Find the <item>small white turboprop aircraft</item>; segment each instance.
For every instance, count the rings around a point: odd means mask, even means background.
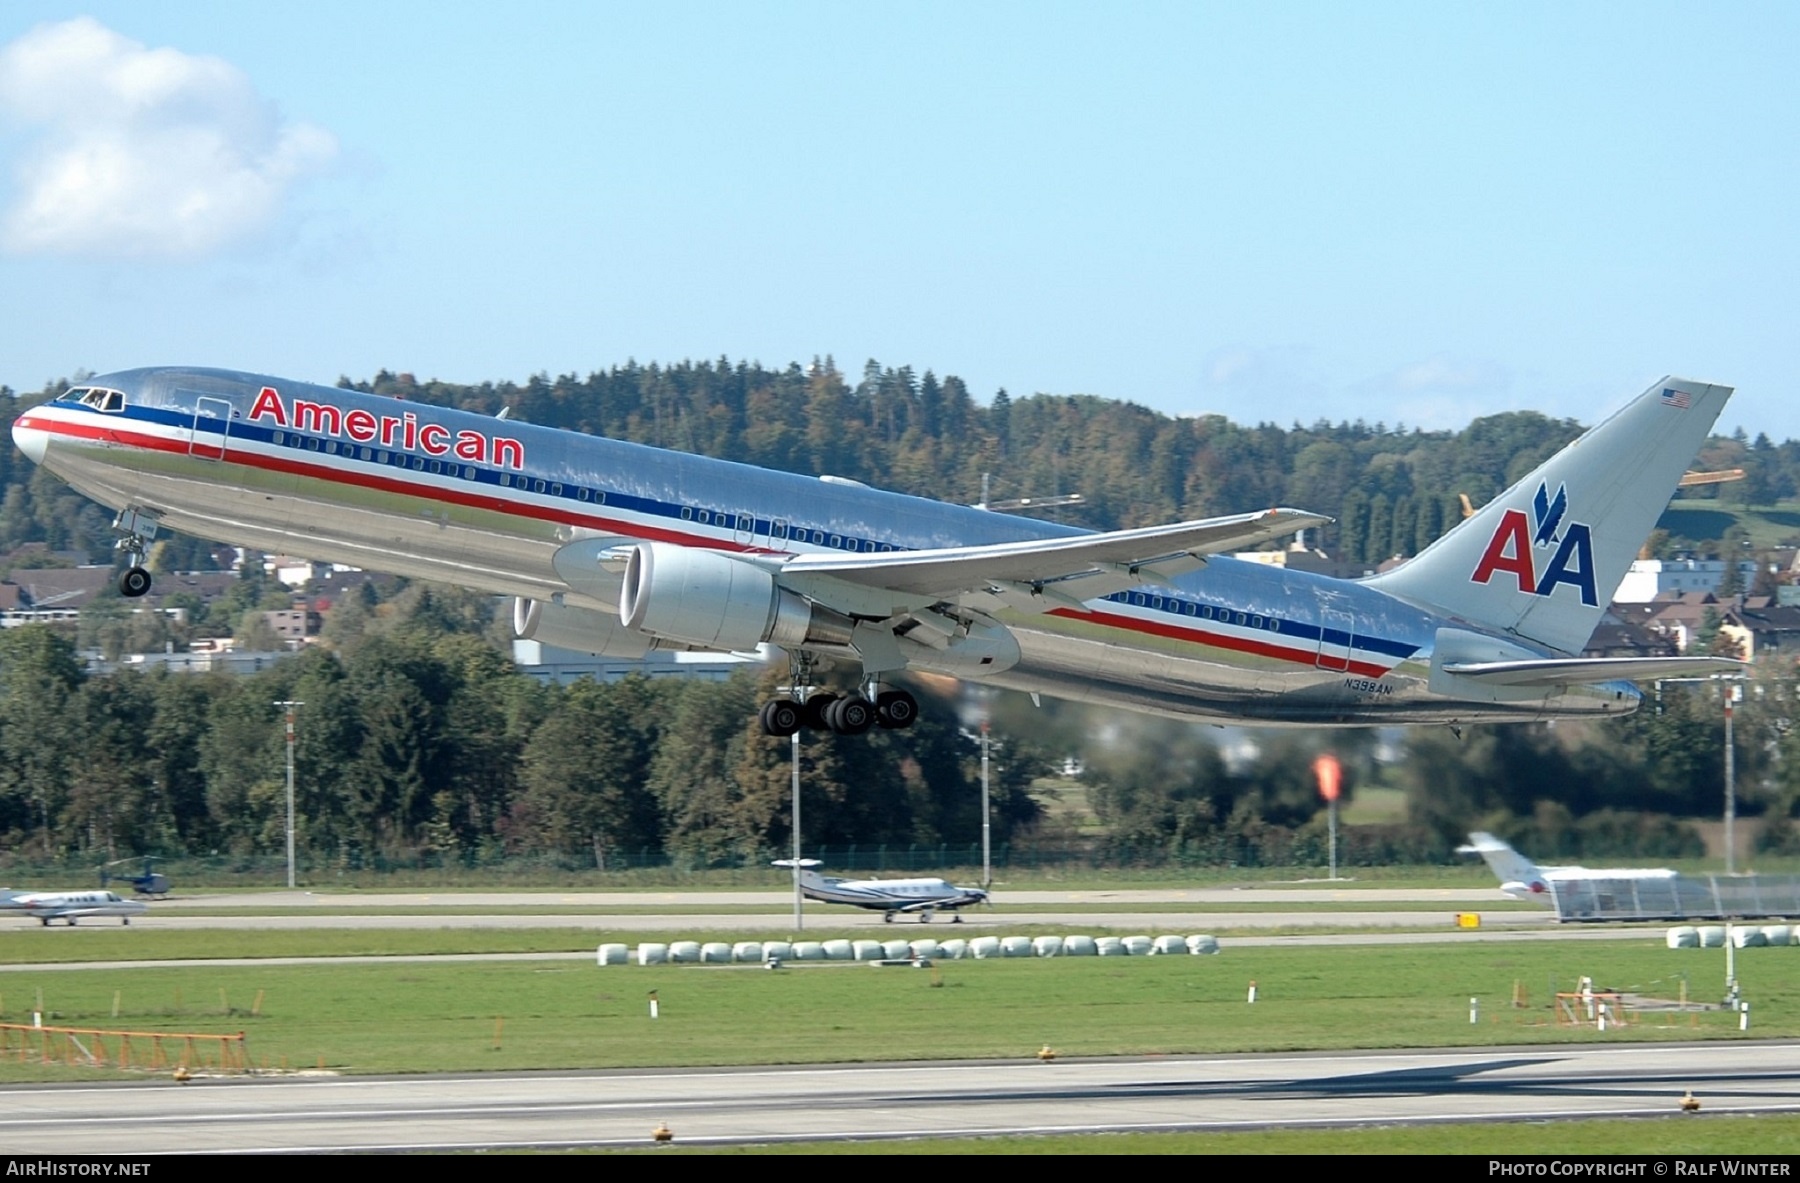
[[[1679,873],[1669,868],[1590,869],[1579,866],[1541,867],[1502,840],[1487,832],[1474,832],[1469,835],[1469,844],[1458,848],[1458,854],[1480,854],[1500,880],[1502,893],[1513,899],[1536,902],[1548,906],[1555,906],[1553,887],[1584,881],[1675,880]]]
[[[54,920],[64,920],[73,927],[80,918],[119,916],[124,925],[129,925],[132,916],[141,915],[148,911],[147,905],[138,901],[125,899],[112,891],[81,891],[77,892],[17,892],[0,899],[0,909],[22,913],[38,920],[46,927]]]
[[[941,878],[851,880],[820,875],[814,868],[823,865],[817,860],[802,858],[799,862],[802,893],[809,899],[882,911],[884,922],[892,922],[896,913],[918,913],[922,923],[928,923],[937,910],[953,911],[963,907],[988,902],[988,893],[980,888],[958,887]],[[795,859],[775,860],[774,865],[793,868]],[[953,916],[953,922],[961,923],[961,916]]]

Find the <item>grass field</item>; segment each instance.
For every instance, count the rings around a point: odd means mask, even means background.
[[[1684,975],[1695,1000],[1722,994],[1724,957],[1718,950],[1671,950],[1646,942],[1469,944],[1367,948],[1239,948],[1214,957],[953,961],[925,970],[833,962],[770,972],[754,966],[595,966],[590,960],[19,970],[0,975],[0,1012],[11,1023],[42,1007],[46,1025],[248,1034],[252,1063],[364,1073],[1026,1057],[1047,1043],[1066,1056],[1503,1045],[1627,1039],[1739,1038],[1734,1013],[1645,1014],[1618,1034],[1556,1025],[1549,1005],[1552,988],[1569,991],[1584,973],[1602,987],[1668,1000],[1680,995]],[[570,946],[569,933],[514,932],[229,934],[277,940],[291,953],[308,946],[399,952],[421,939],[440,951]],[[1752,949],[1738,952],[1738,972],[1756,1015],[1755,1037],[1800,1037],[1800,954],[1788,949]],[[0,1079],[91,1079],[96,1070],[6,1060]],[[163,949],[226,934],[170,934],[138,947]],[[661,1019],[647,1017],[649,992],[659,995]],[[1482,999],[1478,1024],[1467,1021],[1470,997]],[[1250,980],[1258,981],[1258,1002],[1245,1003]],[[1517,988],[1527,1006],[1509,1006]]]
[[[1576,1155],[1686,1155],[1775,1156],[1800,1154],[1800,1116],[1723,1117],[1674,1114],[1666,1118],[1556,1122],[1483,1123],[1375,1128],[1205,1133],[1120,1134],[908,1140],[889,1142],[827,1142],[712,1148],[696,1151],[717,1154],[970,1154],[993,1155],[1144,1154],[1307,1154],[1311,1155],[1406,1154],[1509,1156]],[[673,1145],[651,1149],[607,1152],[633,1154],[684,1153],[684,1148]]]
[[[1744,530],[1747,544],[1753,548],[1766,549],[1791,545],[1800,534],[1800,502],[1787,501],[1771,506],[1750,508],[1734,502],[1705,499],[1672,501],[1658,520],[1658,527],[1680,537],[1696,541],[1719,539],[1734,525]]]

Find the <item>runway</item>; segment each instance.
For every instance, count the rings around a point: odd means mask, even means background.
[[[792,891],[771,889],[619,892],[498,891],[365,892],[317,890],[221,893],[173,897],[152,903],[156,912],[222,908],[379,909],[427,907],[598,907],[621,908],[684,907],[761,907],[776,911],[792,903]],[[1219,907],[1255,904],[1299,905],[1325,903],[1400,903],[1442,905],[1451,908],[1493,906],[1504,901],[1496,888],[1430,889],[1347,887],[1046,890],[1010,890],[1001,885],[995,887],[995,897],[1009,904],[1103,906],[1186,903]]]
[[[810,903],[805,911],[805,926],[812,930],[868,929],[889,935],[957,935],[1048,926],[1067,931],[1127,931],[1154,934],[1278,928],[1436,928],[1455,935],[1453,913],[1394,911],[1312,913],[1258,912],[1008,912],[1003,909],[969,911],[960,924],[941,914],[927,926],[912,917],[886,924],[877,914]],[[290,915],[201,915],[164,912],[159,909],[131,919],[131,927],[149,930],[448,929],[524,928],[585,930],[594,933],[749,933],[792,932],[792,913],[693,913],[588,914],[572,913],[380,913],[350,914],[300,911]],[[1509,912],[1482,916],[1483,926],[1540,929],[1556,927],[1549,917],[1533,913]],[[119,925],[117,919],[93,918],[77,926],[97,929]]]
[[[110,1086],[19,1086],[0,1089],[0,1141],[11,1154],[78,1152],[126,1156],[173,1152],[437,1150],[517,1147],[650,1145],[653,1128],[666,1124],[678,1144],[1147,1130],[1212,1130],[1621,1116],[1678,1116],[1678,1099],[1690,1088],[1709,1114],[1800,1111],[1800,1045],[1782,1042],[1096,1060],[430,1077],[221,1081]]]
[[[792,931],[792,894],[783,890],[677,892],[470,892],[372,893],[291,891],[208,895],[154,902],[148,915],[133,918],[133,925],[156,929],[386,929],[569,928],[595,933],[742,933]],[[1107,890],[1002,892],[996,907],[965,909],[958,924],[940,912],[930,930],[1007,930],[1047,926],[1072,931],[1127,931],[1153,934],[1277,928],[1440,929],[1453,933],[1457,913],[1499,903],[1494,889],[1420,890],[1356,888]],[[804,924],[821,930],[872,927],[897,933],[920,926],[916,917],[885,925],[877,913],[807,901]],[[1556,927],[1548,909],[1481,912],[1483,926],[1539,930]],[[709,906],[760,911],[703,912]],[[1390,905],[1351,911],[1353,904]],[[1008,911],[1008,904],[1045,910]],[[557,909],[609,909],[604,912],[561,911]],[[1260,907],[1254,911],[1231,911],[1233,907]],[[117,923],[97,918],[90,925]],[[1159,910],[1132,910],[1154,904]]]

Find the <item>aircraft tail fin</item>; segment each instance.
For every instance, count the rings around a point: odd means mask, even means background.
[[[1588,431],[1405,564],[1367,582],[1383,591],[1567,653],[1579,653],[1731,394],[1731,387],[1667,377]]]
[[[1499,879],[1503,887],[1520,888],[1529,891],[1541,891],[1543,879],[1542,871],[1533,861],[1518,852],[1506,842],[1487,832],[1474,832],[1469,835],[1469,844],[1458,848],[1458,853],[1479,854]]]
[[[824,879],[817,869],[824,864],[819,860],[808,858],[798,859],[785,858],[771,861],[773,866],[788,868],[799,867],[800,881],[805,886],[819,886]]]

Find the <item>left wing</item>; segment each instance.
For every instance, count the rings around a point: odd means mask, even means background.
[[[869,554],[811,554],[795,556],[778,567],[782,583],[802,588],[819,576],[921,603],[961,600],[967,596],[996,597],[1007,606],[1039,612],[1065,606],[1084,611],[1083,602],[1146,582],[1159,582],[1202,566],[1207,555],[1244,548],[1331,521],[1330,517],[1289,508],[1273,508],[1266,511],[1145,528],[1002,544]]]

